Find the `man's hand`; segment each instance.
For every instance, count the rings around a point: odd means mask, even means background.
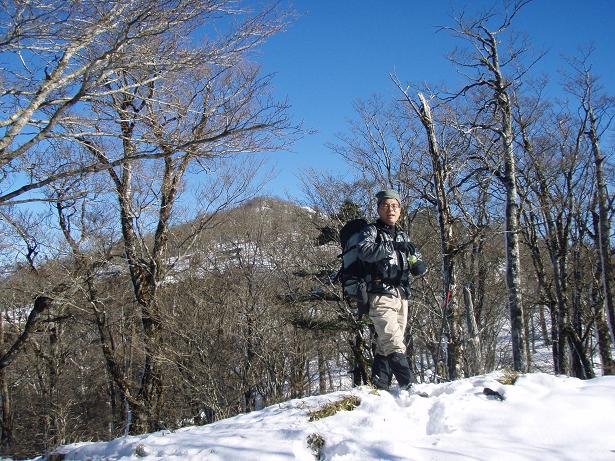
[[[410,267],[410,273],[415,277],[423,275],[428,271],[427,267],[423,261],[420,260],[416,260]]]
[[[412,243],[408,242],[395,242],[394,244],[395,246],[395,250],[398,251],[403,252],[409,255],[413,255],[416,253],[416,249],[414,245]]]

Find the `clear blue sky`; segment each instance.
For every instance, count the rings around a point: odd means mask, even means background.
[[[309,167],[341,175],[348,174],[344,163],[326,147],[327,143],[336,141],[336,135],[348,131],[348,120],[354,116],[353,102],[358,99],[366,99],[376,93],[389,97],[396,92],[388,76],[393,71],[403,81],[439,83],[455,80],[456,70],[445,58],[458,42],[446,31],[438,31],[438,26],[453,24],[451,14],[467,5],[494,5],[501,3],[481,1],[355,0],[295,0],[292,5],[299,15],[286,31],[275,36],[260,50],[257,58],[266,73],[275,73],[274,83],[276,94],[289,100],[294,120],[302,120],[306,127],[317,132],[302,139],[293,146],[292,151],[269,154],[270,164],[276,167],[278,175],[266,188],[265,193],[283,198],[302,199],[299,176]],[[615,92],[615,2],[611,0],[535,0],[522,10],[514,23],[514,29],[527,33],[535,50],[548,52],[540,65],[541,72],[548,73],[555,82],[561,80],[558,71],[565,67],[561,55],[574,56],[581,45],[594,44],[597,50],[594,55],[595,71],[611,94]],[[467,12],[476,11],[476,6],[472,6]]]

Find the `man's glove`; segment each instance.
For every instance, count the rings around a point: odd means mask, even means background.
[[[409,272],[415,277],[423,275],[427,272],[427,267],[424,262],[420,260],[417,260],[412,264],[410,266]],[[409,260],[410,262],[410,257]]]
[[[407,241],[402,241],[404,242],[395,242],[394,244],[396,252],[397,251],[403,252],[409,255],[413,255],[417,252],[415,247],[412,243]]]

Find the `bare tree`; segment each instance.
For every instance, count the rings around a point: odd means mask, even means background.
[[[158,420],[163,387],[160,374],[162,366],[160,351],[165,348],[160,334],[161,327],[157,293],[169,270],[169,264],[167,248],[173,212],[184,176],[191,164],[206,166],[217,158],[244,152],[253,152],[271,147],[269,135],[276,136],[287,127],[282,106],[272,105],[266,99],[260,100],[263,87],[254,70],[239,67],[235,69],[222,70],[215,76],[207,76],[202,86],[196,88],[197,92],[182,94],[180,90],[188,87],[180,86],[181,76],[177,76],[173,93],[165,85],[153,86],[145,97],[140,93],[112,100],[111,105],[120,119],[121,136],[125,160],[119,172],[114,169],[105,152],[92,144],[91,153],[109,165],[108,172],[114,184],[119,204],[124,247],[136,299],[141,309],[145,359],[139,398],[147,411],[145,415],[134,413],[135,431],[151,430]],[[151,139],[151,146],[160,152],[163,158],[160,173],[154,173],[154,178],[161,177],[151,187],[158,183],[156,196],[138,190],[139,177],[135,174],[137,166],[131,159],[141,143],[140,129]],[[142,229],[146,215],[140,216],[139,207],[143,200],[158,202],[158,210],[151,245]],[[218,206],[223,207],[228,201],[228,189],[219,193]],[[166,101],[162,105],[149,101]]]
[[[569,117],[555,113],[539,99],[527,98],[515,105],[515,120],[519,129],[524,154],[521,175],[526,183],[525,192],[529,210],[524,210],[525,226],[523,231],[531,253],[540,289],[552,313],[553,360],[555,372],[565,374],[572,370],[573,375],[582,378],[593,377],[594,373],[589,358],[590,354],[584,345],[581,318],[581,304],[574,300],[580,300],[582,295],[582,280],[574,275],[581,273],[578,255],[582,249],[587,212],[590,202],[591,183],[588,179],[589,170],[582,128],[575,127]],[[549,257],[545,265],[541,255],[543,244]],[[546,264],[551,269],[548,275],[545,269]]]
[[[602,150],[601,141],[603,135],[611,126],[615,112],[615,98],[604,93],[592,71],[589,61],[591,54],[591,49],[587,56],[572,62],[573,69],[575,73],[567,84],[568,89],[578,100],[584,133],[590,142],[593,161],[595,180],[595,201],[597,205],[598,229],[598,240],[600,254],[601,282],[603,291],[604,307],[610,326],[611,340],[615,342],[615,312],[613,279],[615,275],[612,260],[611,210],[613,209],[613,199],[609,194],[606,176],[606,170],[607,160]]]
[[[495,14],[490,12],[481,16],[474,20],[468,20],[462,16],[458,20],[457,27],[452,29],[457,36],[467,41],[472,50],[464,54],[459,51],[450,58],[460,68],[476,73],[467,77],[471,81],[457,94],[476,94],[478,107],[475,120],[470,124],[469,130],[486,130],[495,134],[500,141],[502,170],[497,166],[495,168],[505,190],[505,224],[506,278],[511,327],[513,358],[513,368],[518,371],[527,371],[528,365],[525,325],[522,298],[521,269],[519,247],[519,198],[516,174],[516,156],[514,144],[513,119],[513,100],[515,96],[515,82],[519,82],[528,69],[522,68],[511,75],[507,75],[505,69],[520,65],[520,56],[528,49],[523,46],[514,48],[505,55],[500,54],[500,40],[511,24],[514,18],[528,1],[524,0],[515,2],[509,11],[505,11],[503,20],[495,27],[490,27],[490,22],[496,18]],[[499,165],[499,159],[495,159],[494,165]]]
[[[2,53],[23,57],[22,68],[4,69],[6,89],[1,95],[4,106],[19,108],[2,122],[4,129],[0,147],[4,179],[30,165],[30,181],[0,196],[4,205],[29,191],[58,183],[61,179],[99,172],[106,173],[118,206],[123,249],[137,305],[143,350],[143,360],[139,385],[133,387],[115,353],[106,310],[96,286],[95,275],[101,261],[92,261],[79,236],[72,235],[70,201],[85,195],[76,182],[65,189],[61,184],[51,196],[57,204],[59,224],[84,277],[87,296],[97,322],[109,374],[132,410],[133,432],[159,429],[164,385],[162,378],[164,341],[160,289],[175,262],[168,251],[171,224],[175,218],[177,201],[185,185],[185,177],[195,174],[219,174],[219,165],[231,155],[283,147],[282,136],[290,132],[285,103],[272,101],[268,93],[269,77],[261,77],[258,68],[247,61],[246,54],[283,26],[272,9],[248,16],[216,33],[214,27],[198,31],[202,41],[194,46],[190,41],[196,29],[220,18],[247,13],[232,2],[223,1],[191,2],[84,3],[56,2],[51,9],[40,3],[9,3]],[[208,201],[220,209],[247,191],[245,187],[230,190],[224,180]],[[211,214],[204,214],[200,224],[180,245],[186,252]],[[250,180],[242,170],[231,181]],[[24,137],[26,126],[33,132]]]
[[[396,81],[397,86],[401,91],[410,109],[420,121],[425,129],[429,154],[431,158],[431,172],[433,180],[433,201],[437,210],[442,265],[443,293],[442,297],[446,310],[444,316],[446,320],[448,341],[447,348],[448,374],[451,379],[455,379],[462,374],[458,371],[465,360],[463,344],[462,310],[459,301],[458,285],[456,269],[456,261],[459,251],[458,238],[453,227],[453,217],[449,201],[450,165],[446,154],[441,150],[430,105],[423,93],[418,93],[418,102]]]
[[[223,33],[215,34],[212,27],[201,39],[201,46],[193,47],[189,41],[198,27],[229,15],[246,15],[247,11],[230,0],[202,1],[182,0],[175,2],[148,0],[136,2],[112,1],[108,2],[34,1],[7,1],[2,2],[3,13],[0,25],[0,50],[5,66],[0,69],[0,106],[2,110],[0,148],[3,192],[0,197],[0,205],[34,197],[26,195],[61,178],[99,171],[121,164],[125,159],[121,157],[102,162],[93,157],[86,161],[77,154],[77,148],[62,149],[60,144],[77,145],[85,139],[104,138],[111,133],[100,129],[99,114],[93,113],[91,104],[102,98],[111,98],[142,91],[172,72],[205,64],[226,68],[233,66],[238,55],[262,42],[272,33],[282,27],[283,21],[276,19],[274,9],[249,16],[235,28],[227,26]],[[144,150],[132,153],[133,158],[159,158],[165,154]],[[17,172],[26,172],[27,176],[17,177]]]
[[[417,141],[419,137],[418,132],[413,125],[398,115],[402,112],[397,103],[389,105],[383,101],[382,97],[374,96],[367,101],[360,101],[355,104],[355,109],[358,119],[350,123],[350,135],[340,135],[338,144],[331,144],[327,147],[347,161],[357,172],[365,185],[372,184],[379,188],[390,188],[398,190],[404,202],[409,199],[410,191],[405,180],[408,176],[406,169],[410,163],[410,158],[418,148]],[[367,194],[371,196],[376,191],[366,190]]]

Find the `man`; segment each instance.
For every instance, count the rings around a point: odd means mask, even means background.
[[[408,312],[408,298],[410,294],[409,274],[416,276],[426,273],[426,267],[405,232],[396,226],[401,214],[401,206],[399,194],[393,190],[384,190],[376,193],[379,219],[364,229],[358,243],[358,258],[364,262],[366,270],[366,280],[369,303],[369,315],[376,330],[376,344],[374,361],[372,369],[372,384],[381,389],[389,389],[393,374],[401,389],[409,389],[414,380],[412,372],[407,359],[404,338]]]

